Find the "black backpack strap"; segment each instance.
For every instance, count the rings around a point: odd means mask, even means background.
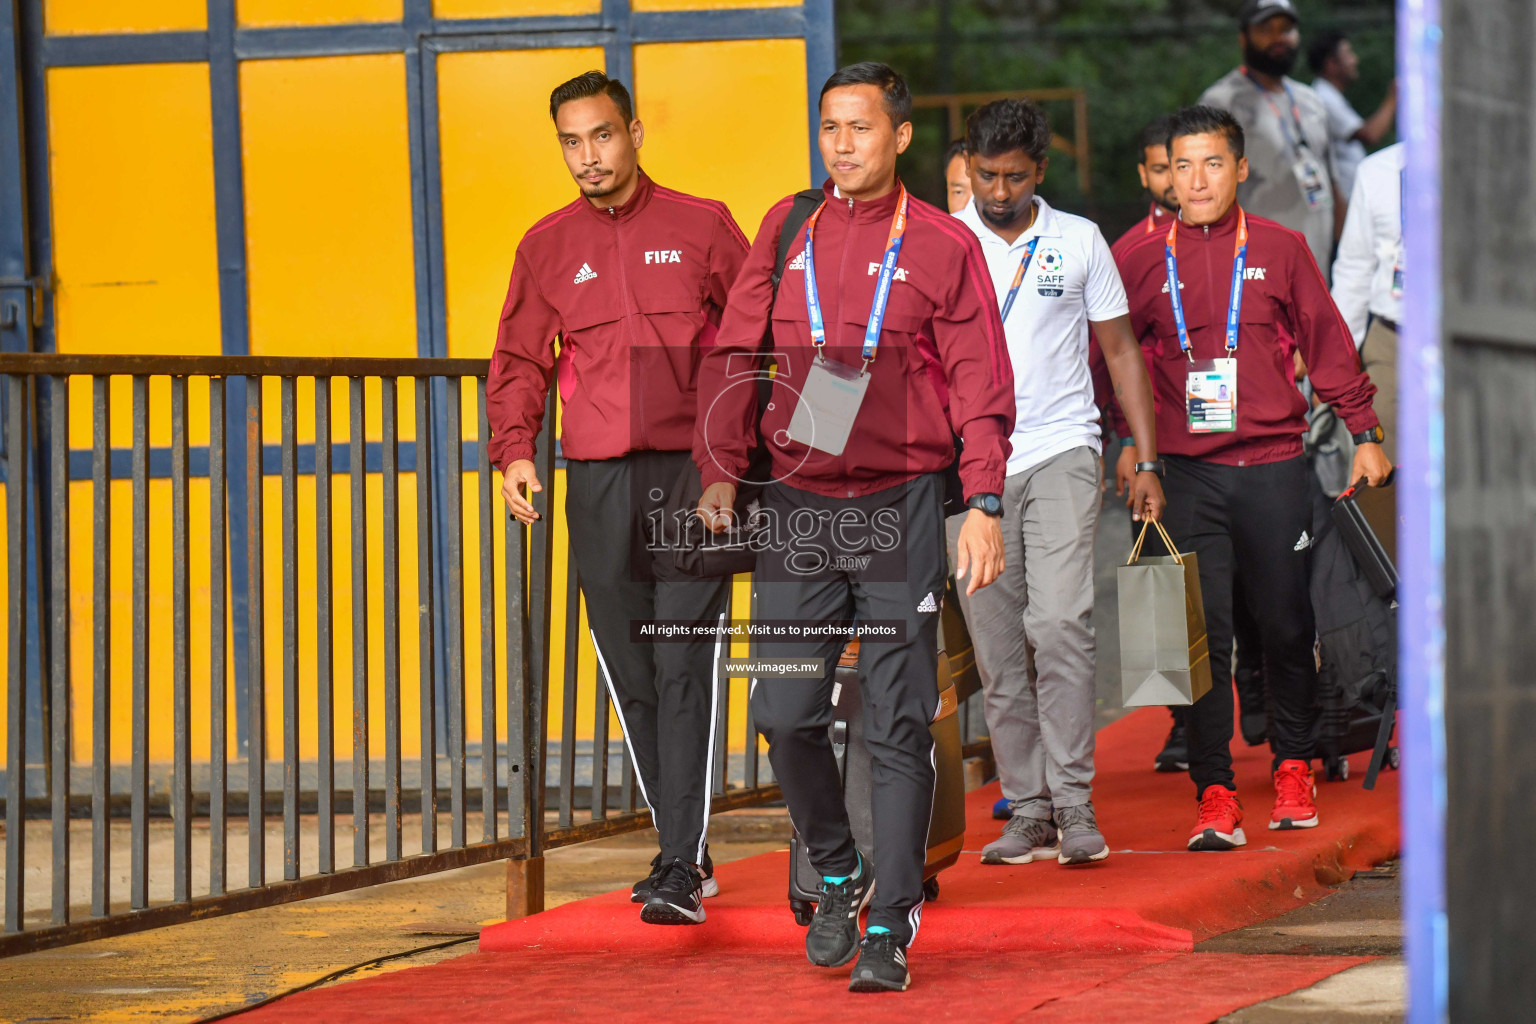
[[[821,189],[811,189],[796,193],[792,206],[780,230],[774,271],[771,278],[774,298],[783,275],[790,249],[798,235],[801,228],[823,201],[825,197]]]

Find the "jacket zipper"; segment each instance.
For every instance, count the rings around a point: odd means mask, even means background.
[[[628,343],[628,351],[623,354],[628,364],[628,369],[631,374],[639,373],[640,360],[635,359],[636,347],[634,335],[633,314],[630,308],[631,296],[627,280],[625,253],[621,224],[617,210],[610,206],[608,210],[615,230],[615,244],[621,287],[625,308],[622,318],[624,326],[623,333]],[[639,407],[631,418],[637,423],[639,434],[635,448],[642,451],[648,448],[644,402],[645,388],[642,381],[629,381],[630,392]]]
[[[856,224],[854,217],[854,201],[851,197],[847,199],[849,214],[849,219],[843,242],[839,268],[838,291],[838,318],[836,322],[840,333],[842,319],[841,314],[843,305],[846,300],[845,274],[847,257],[855,234]],[[844,454],[837,457],[839,474],[840,479],[847,479],[847,448],[845,443]],[[854,497],[854,490],[850,487],[847,491],[847,497]]]

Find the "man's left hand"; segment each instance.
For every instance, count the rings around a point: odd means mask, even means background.
[[[962,526],[957,543],[956,576],[957,582],[969,578],[965,592],[968,597],[994,581],[1004,569],[1004,548],[1000,519],[988,515],[978,509],[970,509]]]
[[[1381,486],[1391,474],[1393,467],[1379,443],[1369,442],[1357,445],[1351,473],[1351,481],[1359,481],[1363,476],[1371,487]]]

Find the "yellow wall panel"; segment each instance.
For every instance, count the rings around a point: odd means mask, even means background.
[[[808,148],[804,43],[797,39],[652,44],[634,47],[636,113],[647,128],[641,163],[659,183],[684,192],[724,201],[749,238],[753,237],[767,209],[785,195],[806,187]],[[743,116],[743,97],[753,97],[751,116]],[[701,133],[707,133],[709,145],[701,145]]]
[[[259,27],[321,25],[398,21],[402,19],[402,0],[326,0],[319,2],[312,0],[237,0],[237,18],[241,27]]]
[[[55,35],[151,32],[206,29],[207,0],[46,0],[44,18],[45,32]]]
[[[601,48],[574,49],[446,54],[438,58],[439,102],[449,355],[464,357],[489,357],[516,247],[525,231],[539,219],[577,197],[578,190],[564,164],[548,114],[548,95],[556,85],[588,70],[604,67]]]
[[[251,352],[268,355],[409,356],[417,354],[410,171],[403,55],[389,55],[243,62],[241,74],[250,310]]]
[[[433,6],[434,14],[440,18],[472,18],[599,14],[601,10],[601,0],[435,0]]]
[[[218,353],[220,346],[215,214],[208,70],[204,63],[52,69],[48,72],[51,198],[57,279],[58,344],[61,351],[92,352]]]

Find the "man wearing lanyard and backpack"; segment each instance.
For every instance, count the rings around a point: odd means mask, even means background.
[[[557,376],[562,400],[561,445],[567,461],[566,517],[602,678],[608,687],[662,846],[649,875],[632,887],[644,922],[663,925],[703,923],[703,897],[718,893],[706,846],[721,647],[719,635],[680,642],[634,642],[631,624],[661,619],[723,624],[728,579],[687,579],[653,549],[645,527],[689,465],[696,404],[692,370],[700,348],[706,345],[748,248],[725,205],[657,186],[637,165],[644,134],[625,86],[594,70],[556,87],[549,102],[557,139],[581,195],[528,230],[518,247],[487,380],[487,414],[494,432],[488,456],[504,473],[503,496],[515,518],[529,524],[539,517],[524,492],[543,490],[532,461],[552,378]]]
[[[1309,594],[1311,495],[1302,444],[1307,404],[1293,382],[1292,362],[1298,346],[1317,392],[1339,412],[1358,443],[1351,477],[1379,486],[1391,472],[1371,400],[1376,388],[1360,368],[1352,338],[1301,235],[1245,211],[1237,202],[1238,187],[1248,173],[1242,128],[1226,110],[1197,106],[1178,111],[1170,129],[1169,148],[1181,216],[1167,232],[1147,236],[1120,253],[1119,266],[1130,301],[1133,328],[1144,348],[1155,347],[1152,378],[1159,401],[1157,439],[1166,464],[1164,524],[1177,544],[1197,554],[1213,680],[1231,678],[1233,576],[1244,577],[1247,606],[1259,624],[1274,712],[1270,732],[1275,800],[1268,827],[1277,830],[1314,827],[1319,821],[1310,766],[1318,723],[1313,618]],[[1232,689],[1218,684],[1189,709],[1190,774],[1200,800],[1198,818],[1186,844],[1190,850],[1226,850],[1246,844],[1229,747],[1233,729]]]
[[[757,388],[737,381],[760,362],[767,333],[778,366],[760,428],[771,452],[773,481],[763,489],[761,517],[795,530],[789,546],[768,538],[754,572],[758,621],[804,628],[857,619],[861,629],[860,668],[871,771],[875,862],[865,861],[854,845],[829,732],[835,664],[847,636],[792,641],[760,639],[753,656],[818,660],[822,669],[809,678],[761,677],[751,680],[751,709],[795,825],[823,882],[804,946],[812,964],[836,968],[857,956],[851,991],[904,990],[910,982],[906,954],[921,921],[923,872],[935,777],[930,726],[938,711],[937,633],[946,577],[943,472],[955,458],[953,431],[964,440],[958,473],[972,509],[958,540],[960,582],[974,593],[1002,570],[1001,498],[1014,416],[1012,372],[995,301],[976,237],[946,214],[910,196],[896,174],[896,158],[911,142],[911,97],[903,79],[883,63],[860,63],[834,73],[821,90],[819,148],[829,174],[820,205],[795,235],[776,295],[773,274],[782,230],[794,204],[789,198],[769,210],[731,295],[715,344],[699,365],[699,427],[693,452],[705,486],[698,512],[717,532],[728,527],[757,426]],[[860,942],[858,915],[869,904],[868,929]]]
[[[1333,244],[1341,226],[1344,198],[1337,196],[1332,173],[1327,108],[1311,87],[1288,77],[1299,53],[1299,20],[1293,0],[1246,0],[1238,14],[1244,63],[1210,86],[1197,102],[1230,111],[1243,128],[1247,141],[1250,175],[1239,190],[1239,199],[1246,210],[1302,233],[1325,277],[1331,265]]]

